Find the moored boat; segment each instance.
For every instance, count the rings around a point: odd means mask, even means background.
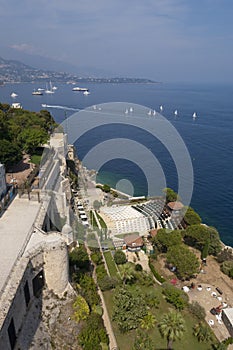
[[[43,95],[43,92],[38,90],[34,90],[32,93],[32,95]]]
[[[76,87],[72,88],[72,91],[79,91],[83,92],[88,91],[88,88]]]

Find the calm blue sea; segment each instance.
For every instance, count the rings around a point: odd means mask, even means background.
[[[175,127],[183,139],[189,151],[194,171],[194,188],[191,205],[201,216],[204,222],[217,228],[224,243],[233,246],[233,225],[232,221],[233,205],[233,107],[233,85],[205,85],[183,84],[165,84],[86,84],[91,93],[87,96],[72,91],[72,85],[56,84],[58,90],[52,95],[32,96],[33,88],[44,87],[39,84],[19,84],[7,85],[0,87],[0,102],[21,102],[24,109],[36,111],[42,109],[41,104],[51,105],[48,109],[59,124],[77,110],[107,102],[127,102],[139,104],[158,111],[161,104],[164,108],[163,114]],[[147,135],[130,127],[124,131],[110,125],[95,131],[80,139],[77,143],[78,155],[82,158],[91,147],[106,139],[116,136],[134,139],[153,151],[154,146],[157,150],[156,155],[166,175],[167,185],[177,190],[177,178],[176,169],[171,158],[165,149],[157,144]],[[115,186],[122,179],[127,179],[133,184],[135,191],[134,195],[143,195],[147,193],[147,184],[143,172],[133,162],[117,159],[108,162],[103,166],[99,175],[99,181]],[[9,96],[13,91],[19,96],[14,100]],[[192,116],[195,110],[198,116],[194,122]],[[175,118],[174,112],[177,108],[179,117]]]

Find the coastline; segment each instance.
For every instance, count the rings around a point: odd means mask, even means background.
[[[110,190],[114,192],[118,193],[124,197],[129,200],[130,198],[134,198],[132,196],[128,194],[111,187],[110,186]],[[220,242],[224,250],[225,249],[229,249],[233,250],[233,246],[225,244],[221,239],[220,232],[219,234],[220,238]],[[105,184],[99,183],[94,182],[96,187],[101,186],[102,186]],[[149,198],[145,197],[145,201],[149,201],[151,199],[153,198],[147,197]],[[210,226],[206,223],[201,223],[207,226]],[[135,198],[137,198],[136,196]],[[129,204],[130,206],[130,203]]]

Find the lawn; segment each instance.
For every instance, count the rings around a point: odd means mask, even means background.
[[[172,309],[171,305],[166,302],[162,294],[162,287],[155,285],[157,286],[145,287],[141,287],[142,293],[147,292],[151,289],[156,288],[157,295],[160,302],[158,309],[153,308],[150,310],[155,316],[157,321],[157,325],[153,329],[148,332],[149,336],[155,341],[155,350],[163,350],[167,349],[167,344],[166,339],[162,338],[157,326],[162,317],[164,313],[168,312],[169,309]],[[197,350],[207,350],[211,349],[210,343],[199,343],[197,339],[193,334],[193,327],[197,321],[187,311],[183,311],[182,314],[186,324],[186,331],[182,339],[174,342],[173,347],[174,350]],[[120,332],[116,323],[112,322],[113,331],[116,337],[117,342],[119,350],[132,350],[136,333],[135,330],[125,333]],[[112,317],[113,303],[113,292],[109,291],[104,292],[104,297],[109,314],[111,320]],[[134,284],[131,288],[135,288]],[[145,330],[142,331],[146,332]]]
[[[36,165],[39,165],[41,161],[41,157],[43,156],[35,154],[31,156],[31,162]]]
[[[96,212],[96,214],[100,224],[103,229],[107,229],[107,226],[105,222],[100,215]]]
[[[110,251],[106,251],[108,252],[104,252],[104,256],[108,267],[109,272],[112,278],[113,277],[117,277],[117,278],[119,277],[119,273],[118,271],[115,263],[111,253]]]
[[[35,165],[39,165],[41,163],[41,159],[43,154],[44,149],[42,147],[39,147],[35,150],[34,154],[31,155],[31,162],[35,164]]]

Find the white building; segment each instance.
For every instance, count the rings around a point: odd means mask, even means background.
[[[228,330],[231,337],[233,337],[233,308],[225,308],[227,309],[223,309],[222,315],[222,319],[225,325]]]

